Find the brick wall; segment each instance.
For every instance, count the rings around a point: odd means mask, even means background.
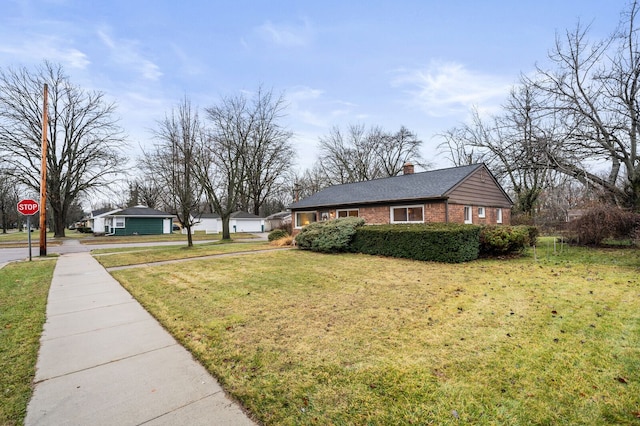
[[[359,209],[359,217],[363,218],[367,224],[388,224],[390,220],[390,210],[389,206],[374,206],[370,207],[364,207]]]
[[[367,206],[358,208],[359,217],[363,218],[367,224],[386,224],[390,223],[390,206]],[[444,202],[433,202],[424,204],[424,218],[426,223],[441,223],[446,222],[447,209]],[[497,209],[493,207],[485,207],[485,218],[479,218],[478,206],[472,206],[472,216],[473,224],[496,224],[497,218]],[[464,223],[464,204],[454,204],[450,203],[448,206],[449,223]],[[510,224],[510,209],[502,208],[502,223],[506,225]],[[336,208],[329,210],[325,210],[317,211],[318,218],[322,218],[322,213],[328,213],[328,217],[332,219],[336,217]],[[294,235],[300,230],[294,229],[293,231]]]

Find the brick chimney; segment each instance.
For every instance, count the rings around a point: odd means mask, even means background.
[[[403,166],[403,174],[406,175],[413,174],[414,172],[414,166],[412,163],[408,162],[406,162]]]

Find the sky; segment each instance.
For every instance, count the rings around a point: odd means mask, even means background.
[[[486,114],[497,113],[521,75],[548,65],[547,55],[557,36],[575,28],[577,23],[591,25],[590,37],[595,40],[613,33],[627,4],[627,0],[439,0],[351,1],[145,0],[0,0],[0,68],[39,66],[45,59],[62,65],[73,83],[87,90],[98,90],[116,104],[120,123],[128,137],[127,154],[133,159],[153,143],[152,130],[185,96],[200,109],[217,104],[222,97],[253,93],[260,87],[283,95],[288,105],[281,123],[293,132],[292,144],[297,154],[295,164],[297,171],[312,167],[318,155],[318,140],[336,126],[344,130],[349,124],[379,126],[392,133],[405,126],[423,141],[422,156],[436,168],[451,166],[438,148],[441,133],[466,121],[474,107]]]

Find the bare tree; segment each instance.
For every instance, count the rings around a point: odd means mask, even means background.
[[[401,170],[405,162],[411,161],[422,165],[419,150],[422,143],[416,135],[403,126],[397,133],[391,134],[378,127],[372,127],[368,132],[362,124],[356,125],[350,124],[344,134],[338,127],[333,127],[328,135],[320,138],[320,153],[319,164],[329,184],[333,185],[363,181],[384,177],[396,176]]]
[[[157,184],[154,179],[140,178],[136,178],[130,182],[129,180],[127,193],[128,193],[126,206],[131,207],[137,205],[143,205],[150,208],[159,209],[166,207],[161,205],[163,196],[161,188]]]
[[[452,129],[441,135],[444,140],[439,147],[449,154],[455,165],[471,164],[481,162],[485,162],[500,181],[514,193],[516,202],[515,212],[531,217],[535,215],[538,199],[543,190],[549,185],[551,176],[549,169],[544,163],[546,156],[544,148],[547,141],[553,140],[556,127],[554,115],[542,102],[533,86],[524,84],[512,91],[502,114],[484,119],[480,115],[477,110],[473,110],[471,123]]]
[[[302,174],[298,174],[294,173],[291,179],[288,180],[294,185],[290,189],[290,193],[293,201],[296,202],[313,194],[331,185],[327,179],[326,175],[318,161],[311,169],[305,169]]]
[[[223,226],[223,239],[230,239],[229,219],[231,215],[239,206],[242,197],[246,176],[247,151],[254,124],[251,120],[250,107],[245,96],[241,95],[234,97],[224,97],[219,104],[206,109],[208,119],[211,127],[206,138],[201,141],[196,159],[191,165],[199,184],[202,188],[213,211],[217,213],[221,218]]]
[[[43,88],[46,83],[49,89],[49,103],[47,171],[47,187],[48,201],[53,213],[53,229],[56,237],[64,237],[69,208],[82,193],[102,190],[123,170],[126,160],[120,153],[124,137],[115,117],[115,105],[106,101],[102,93],[86,91],[72,84],[60,65],[45,62],[43,66],[31,71],[25,68],[0,70],[0,151],[3,156],[3,161],[10,165],[12,176],[27,187],[39,193],[40,182]]]
[[[193,109],[189,100],[186,98],[158,123],[158,127],[154,133],[156,142],[152,151],[145,154],[141,160],[141,166],[149,180],[153,182],[153,186],[165,189],[160,193],[164,198],[164,204],[169,207],[186,230],[188,247],[193,247],[192,233],[191,229],[197,220],[197,211],[199,207],[202,191],[193,172],[193,164],[197,161],[198,149],[204,137],[204,131],[197,112]]]
[[[259,215],[261,207],[269,197],[280,191],[286,182],[285,178],[291,167],[295,154],[290,141],[293,133],[286,129],[279,123],[283,116],[285,105],[283,95],[275,99],[271,91],[266,92],[259,88],[253,99],[252,107],[248,112],[248,123],[251,129],[247,143],[245,157],[246,172],[245,187],[242,192],[246,195],[247,203],[244,207],[247,211],[251,209],[255,215]]]
[[[257,213],[267,199],[281,188],[283,178],[289,169],[294,154],[289,141],[291,134],[278,123],[284,108],[284,101],[282,97],[274,98],[271,92],[265,92],[260,88],[250,100],[244,95],[223,97],[218,104],[206,109],[209,127],[207,138],[202,140],[196,161],[192,162],[194,172],[202,188],[213,211],[220,215],[223,225],[223,239],[230,239],[229,219],[232,213],[238,209],[251,207]]]
[[[403,125],[397,132],[392,134],[376,129],[373,137],[379,141],[376,145],[377,156],[382,175],[391,177],[400,174],[403,170],[404,163],[410,162],[418,164],[425,168],[430,167],[430,165],[423,161],[419,150],[423,142],[412,132]]]
[[[337,125],[333,127],[328,135],[320,138],[319,143],[320,155],[319,164],[331,185],[369,180],[377,177],[379,172],[375,163],[375,151],[367,139],[364,125],[358,125],[350,124],[344,134]]]
[[[610,200],[617,204],[640,210],[640,158],[638,154],[638,137],[640,118],[640,46],[636,24],[639,6],[637,1],[633,1],[624,15],[617,32],[609,38],[593,42],[588,41],[589,28],[577,25],[575,30],[566,32],[562,38],[557,37],[556,44],[549,56],[555,68],[550,70],[540,69],[532,82],[552,99],[558,112],[562,115],[565,128],[564,135],[549,145],[546,161],[555,169],[572,177],[583,183],[600,188],[609,195]],[[606,164],[608,169],[603,176],[593,164]]]
[[[0,217],[1,215],[0,225],[2,228],[2,233],[6,234],[11,224],[18,222],[17,212],[18,194],[18,184],[11,174],[0,168]]]

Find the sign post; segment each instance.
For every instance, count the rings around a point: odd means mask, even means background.
[[[31,222],[30,220],[33,215],[39,211],[39,206],[37,202],[33,200],[29,199],[25,199],[18,202],[17,207],[18,212],[23,215],[27,215],[27,225],[28,241],[29,257],[29,261],[32,261],[32,256],[31,233]]]

